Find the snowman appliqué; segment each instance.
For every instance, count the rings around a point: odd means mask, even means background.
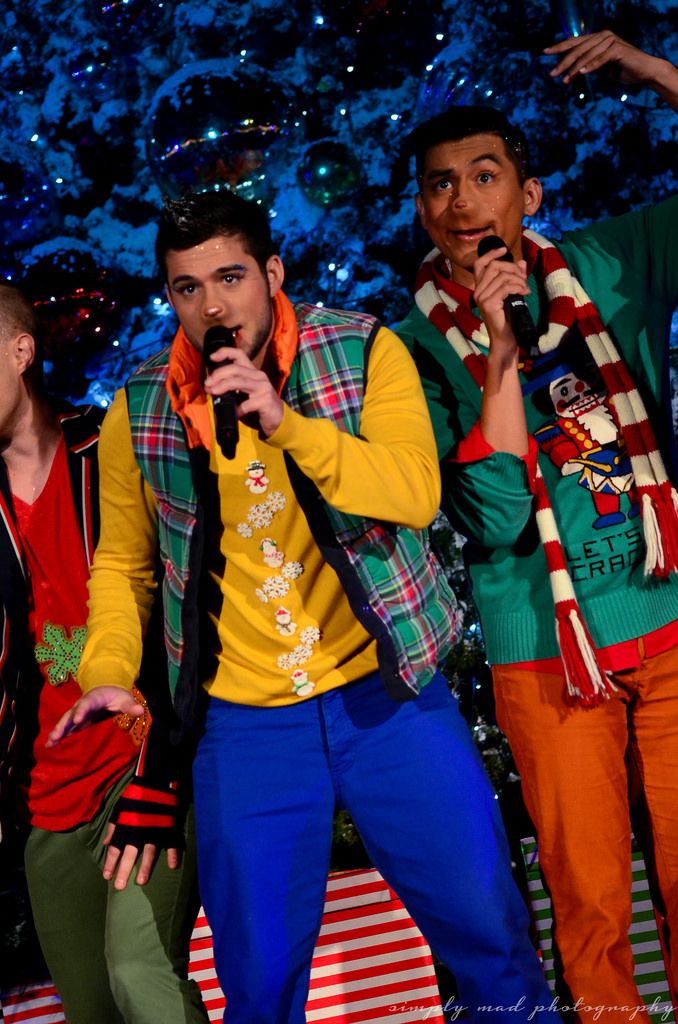
[[[278,569],[282,566],[285,560],[284,552],[280,551],[276,541],[270,538],[264,538],[259,546],[260,550],[262,551],[264,563],[269,567]]]
[[[275,615],[276,630],[283,636],[291,636],[296,632],[297,624],[293,621],[291,612],[287,609],[281,606],[276,610]]]
[[[296,669],[291,675],[294,693],[300,697],[304,697],[310,695],[315,688],[315,684],[308,679],[308,673],[302,669]]]
[[[259,495],[265,493],[270,482],[265,473],[265,464],[259,460],[252,460],[246,468],[247,476],[244,482],[252,494]]]
[[[270,537],[264,537],[259,545],[264,563],[271,569],[280,570],[280,574],[268,577],[260,588],[256,588],[256,595],[264,603],[285,596],[290,586],[290,581],[295,579],[303,573],[303,566],[297,562],[286,563],[284,552],[279,549],[277,541]],[[251,537],[254,528],[267,528],[275,513],[285,507],[284,496],[275,491],[262,505],[253,505],[248,514],[246,523],[239,524],[237,529],[242,537]],[[315,627],[307,627],[300,635],[302,642],[292,651],[278,657],[279,666],[288,668],[311,657],[315,645],[321,636]],[[257,459],[251,461],[246,468],[247,476],[244,483],[253,495],[259,496],[267,491],[270,481],[265,474],[266,465]],[[281,605],[274,612],[276,630],[282,637],[292,637],[297,631],[298,627],[289,610]],[[317,685],[308,678],[308,672],[298,668],[291,673],[292,691],[298,697],[309,696]]]

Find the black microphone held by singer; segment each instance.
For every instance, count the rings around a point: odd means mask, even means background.
[[[518,294],[509,294],[504,301],[504,308],[518,345],[527,352],[538,346],[538,335],[531,315],[524,297]],[[514,262],[513,256],[503,240],[495,235],[487,235],[480,239],[478,246],[478,258],[495,249],[507,247],[506,253],[499,257],[499,261]]]
[[[237,397],[235,392],[227,392],[221,395],[213,396],[213,403],[216,439],[223,454],[228,459],[234,459],[239,436],[239,429],[237,413]],[[221,325],[215,325],[206,331],[203,344],[203,360],[208,371],[212,371],[228,359],[218,362],[213,361],[213,354],[222,347],[235,348],[235,335],[231,329]]]

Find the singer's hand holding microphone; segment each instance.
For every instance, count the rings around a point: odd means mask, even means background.
[[[474,265],[474,274],[476,281],[474,296],[491,339],[491,348],[499,348],[508,355],[514,355],[516,345],[527,351],[536,343],[538,335],[523,296],[529,294],[525,262],[521,260],[516,263],[504,242],[494,234],[482,237],[478,246],[478,258]],[[494,255],[497,249],[505,248],[506,252],[499,256]]]
[[[203,344],[203,356],[207,371],[204,383],[205,391],[212,395],[213,401],[217,442],[226,458],[232,459],[235,454],[238,438],[238,422],[242,421],[260,432],[261,436],[268,437],[277,429],[282,419],[284,406],[266,374],[255,366],[245,353],[236,347],[233,330],[216,324],[206,332]]]

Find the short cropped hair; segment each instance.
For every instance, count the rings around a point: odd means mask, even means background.
[[[268,259],[276,252],[272,239],[268,218],[263,208],[254,202],[248,201],[230,191],[190,193],[177,200],[165,198],[163,211],[159,223],[155,249],[157,262],[164,276],[167,270],[166,259],[169,250],[182,251],[203,243],[214,236],[239,237],[242,241],[245,251],[254,258],[264,275]]]
[[[35,338],[38,332],[38,321],[34,308],[23,292],[16,286],[7,282],[0,282],[0,338],[6,340],[19,332],[25,332]]]
[[[22,332],[31,335],[35,343],[35,352],[33,362],[25,375],[37,390],[43,390],[43,366],[42,341],[39,320],[34,307],[21,289],[16,285],[3,281],[0,285],[0,342],[5,342]]]
[[[427,153],[432,147],[445,142],[454,142],[474,135],[485,134],[495,135],[504,140],[508,157],[515,166],[521,184],[527,179],[529,170],[529,156],[527,140],[522,130],[512,125],[500,110],[486,106],[453,106],[415,127],[408,136],[407,147],[410,154],[415,156],[417,184],[421,187]]]

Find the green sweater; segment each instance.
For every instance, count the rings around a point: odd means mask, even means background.
[[[449,343],[415,307],[396,331],[413,353],[422,377],[443,466],[443,506],[455,528],[468,539],[464,553],[482,623],[489,662],[501,664],[558,656],[553,604],[544,554],[537,532],[525,460],[499,451],[473,461],[454,462],[446,459],[479,419],[482,395]],[[601,476],[588,474],[576,445],[604,449],[598,459],[619,453],[613,442],[601,445],[578,420],[556,411],[547,387],[537,395],[522,374],[528,429],[541,443],[539,457],[578,600],[598,648],[641,636],[678,618],[678,577],[662,580],[644,577],[644,546],[641,523],[628,491],[602,498],[593,491],[611,492],[620,480],[601,485]],[[636,381],[658,439],[669,475],[675,480],[668,374],[668,337],[672,311],[678,300],[678,198],[567,234],[558,245],[567,262],[592,299]],[[536,322],[546,303],[533,277],[528,302]],[[600,503],[613,506],[613,516],[601,515]]]

